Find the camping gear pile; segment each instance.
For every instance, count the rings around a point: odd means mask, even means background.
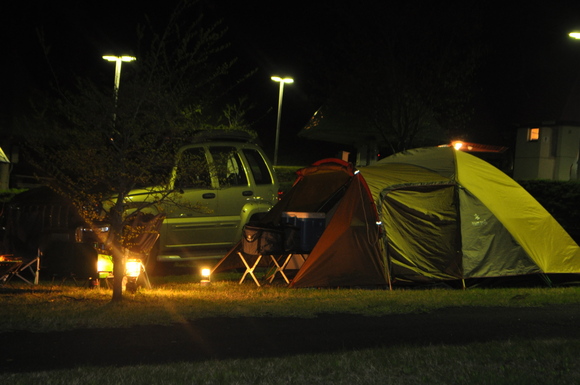
[[[580,274],[580,248],[551,215],[515,181],[490,164],[470,154],[446,146],[405,151],[386,158],[371,166],[355,170],[352,165],[337,159],[323,160],[297,172],[298,177],[292,188],[261,222],[263,226],[283,227],[288,212],[324,214],[325,228],[290,283],[291,287],[388,286],[407,283],[462,282],[490,278],[556,274]],[[243,241],[218,263],[213,273],[241,266],[236,254],[243,251]]]
[[[278,227],[287,228],[286,222],[298,221],[301,217],[303,224],[311,224],[301,228],[298,234],[304,231],[302,239],[291,241],[284,240],[285,244],[292,243],[307,244],[315,240],[313,247],[308,253],[305,261],[298,259],[295,267],[298,271],[290,283],[294,287],[349,286],[371,286],[388,284],[386,268],[380,249],[380,228],[374,203],[362,176],[354,169],[352,165],[337,159],[328,159],[317,162],[310,167],[297,171],[298,177],[293,186],[262,220],[260,224],[265,227]],[[242,251],[246,242],[242,241],[219,262],[212,273],[237,268],[244,268],[242,262],[238,256],[240,251],[247,258],[253,258]],[[308,230],[316,227],[315,221],[324,218],[324,227],[318,240]],[[263,258],[260,262],[265,266],[269,266],[271,259]],[[294,252],[287,248],[284,252]]]
[[[137,291],[141,279],[145,287],[151,289],[151,284],[145,266],[148,261],[152,249],[159,236],[159,228],[166,215],[162,214],[156,215],[138,212],[128,218],[124,231],[127,246],[124,250],[125,265],[124,284],[125,289],[133,293]],[[87,227],[78,227],[76,237],[78,242],[91,242],[97,253],[96,278],[90,280],[91,286],[99,286],[102,279],[109,288],[109,280],[114,278],[113,271],[113,258],[112,251],[108,243],[108,237],[109,225],[103,224],[99,226]]]

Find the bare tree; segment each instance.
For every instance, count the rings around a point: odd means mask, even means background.
[[[73,91],[59,91],[56,97],[39,108],[26,142],[35,162],[54,182],[52,187],[73,200],[89,225],[104,220],[110,224],[107,242],[111,247],[114,265],[113,301],[122,300],[122,280],[125,270],[124,251],[134,237],[127,225],[136,214],[169,199],[177,199],[178,192],[155,188],[145,189],[150,196],[145,203],[133,204],[126,198],[135,187],[167,185],[169,172],[175,161],[175,151],[197,131],[220,125],[215,118],[219,99],[227,89],[224,79],[235,60],[224,60],[224,51],[227,46],[223,41],[225,30],[220,23],[209,24],[196,12],[195,3],[183,0],[170,15],[165,27],[159,33],[150,23],[138,28],[139,47],[136,61],[123,67],[123,77],[117,95],[111,94],[111,87],[99,84],[90,79],[78,79]],[[219,126],[233,128],[230,123]],[[226,109],[230,120],[232,111]]]

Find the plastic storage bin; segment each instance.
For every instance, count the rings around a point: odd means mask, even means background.
[[[298,253],[310,253],[318,241],[325,229],[326,223],[326,217],[325,213],[313,212],[282,212],[282,221],[296,228],[297,238],[289,248],[287,247],[288,251]]]

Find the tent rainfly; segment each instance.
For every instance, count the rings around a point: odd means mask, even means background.
[[[470,154],[447,147],[436,147],[410,150],[386,158],[374,165],[361,169],[374,198],[384,229],[383,244],[392,266],[392,275],[399,280],[424,281],[516,276],[539,273],[552,274],[580,273],[580,248],[551,215],[524,189],[511,178],[488,163]]]
[[[533,274],[580,274],[580,248],[548,212],[517,183],[492,165],[474,156],[450,147],[437,147],[409,150],[386,158],[371,166],[355,170],[351,165],[336,159],[325,159],[297,172],[298,177],[292,188],[261,222],[279,226],[284,211],[325,212],[326,228],[291,282],[291,287],[383,286],[400,283],[453,281],[480,278],[506,277]],[[236,254],[241,249],[239,245],[218,263],[213,272],[241,267]]]

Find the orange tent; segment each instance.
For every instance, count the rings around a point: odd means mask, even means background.
[[[283,212],[291,212],[324,213],[326,218],[326,228],[291,282],[291,287],[375,286],[388,284],[387,264],[381,251],[380,228],[374,203],[363,177],[351,164],[338,159],[325,159],[297,172],[298,176],[292,188],[260,223],[278,226],[282,223]],[[216,272],[242,267],[240,259],[235,256],[242,249],[240,244],[219,262],[212,272]],[[263,264],[269,263],[265,258]]]

